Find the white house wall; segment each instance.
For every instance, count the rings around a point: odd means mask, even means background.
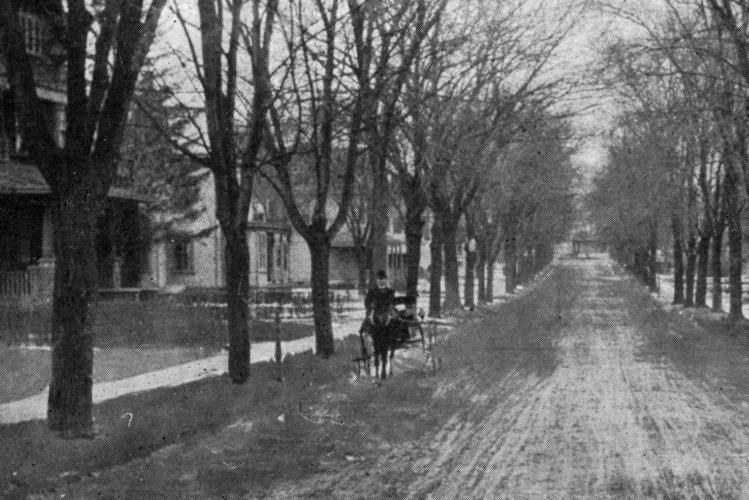
[[[298,232],[293,231],[291,237],[289,257],[290,277],[291,282],[295,284],[308,284],[310,281],[311,267],[311,256],[308,245]]]

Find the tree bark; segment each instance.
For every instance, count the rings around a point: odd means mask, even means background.
[[[711,191],[707,181],[708,151],[708,147],[704,139],[700,144],[700,168],[698,178],[698,183],[702,197],[703,212],[702,221],[702,227],[697,248],[697,277],[695,299],[695,303],[697,307],[706,307],[708,280],[708,272],[710,265],[710,241],[713,231],[712,211]]]
[[[684,267],[682,241],[682,227],[680,217],[675,211],[672,215],[672,252],[673,262],[674,284],[674,291],[673,304],[684,304]]]
[[[242,229],[224,228],[223,233],[226,239],[225,255],[226,271],[226,289],[228,316],[229,359],[228,363],[229,375],[234,383],[245,383],[250,374],[250,335],[248,321],[249,289],[249,251],[246,232]]]
[[[696,237],[692,222],[690,221],[690,227],[688,233],[686,255],[685,286],[685,291],[684,306],[691,307],[694,305],[695,277],[697,254],[696,249]]]
[[[673,240],[673,244],[672,248],[674,264],[674,304],[684,304],[684,250],[682,246],[681,221],[679,214],[674,212],[671,216],[671,233]]]
[[[329,269],[330,242],[325,230],[317,230],[313,228],[310,232],[310,237],[307,241],[311,255],[311,273],[312,303],[316,337],[316,354],[326,358],[334,354],[335,345],[332,329],[332,322],[330,306]]]
[[[443,249],[442,226],[441,217],[435,212],[433,212],[433,222],[431,228],[430,253],[430,283],[429,316],[436,318],[441,317],[441,311],[443,267]]]
[[[697,249],[697,270],[695,296],[695,306],[700,307],[706,307],[707,289],[707,277],[709,266],[710,234],[710,228],[705,227],[702,234],[699,239]]]
[[[657,220],[651,220],[648,256],[647,283],[651,291],[657,291],[657,274],[658,268],[657,255],[658,243],[657,239],[658,233],[658,225]]]
[[[373,284],[376,278],[375,274],[380,270],[388,271],[388,257],[387,233],[389,222],[389,211],[390,201],[386,167],[380,164],[379,160],[376,158],[372,161],[373,189],[371,223],[370,246],[371,250],[372,266],[370,276],[371,281]]]
[[[474,216],[467,212],[465,217],[466,225],[466,234],[467,242],[465,246],[465,261],[464,284],[464,303],[466,307],[472,310],[475,308],[475,272],[477,255],[476,254],[476,247],[471,251],[470,244],[473,240],[475,244],[476,230]]]
[[[405,226],[406,242],[406,294],[412,296],[418,296],[418,286],[420,270],[420,256],[423,231],[425,222],[423,218],[423,210],[420,208],[407,203],[406,208]]]
[[[496,259],[491,259],[487,262],[486,279],[486,303],[493,303],[494,291],[494,285],[495,265]]]
[[[712,294],[712,310],[715,312],[722,312],[722,300],[723,296],[722,279],[722,248],[725,229],[725,220],[716,221],[712,242],[711,270],[713,279]]]
[[[476,267],[477,271],[478,289],[478,299],[479,303],[483,303],[487,301],[487,260],[486,251],[483,249],[478,252],[478,262]]]
[[[728,168],[726,174],[726,187],[725,191],[728,226],[729,264],[729,318],[735,321],[743,319],[742,304],[742,243],[741,210],[739,203],[739,186],[736,178],[737,174],[733,172],[733,168]]]
[[[517,251],[516,228],[514,224],[508,223],[504,229],[505,239],[504,252],[505,260],[504,264],[505,284],[505,291],[508,293],[514,293],[517,285]]]
[[[475,279],[476,257],[476,252],[473,252],[466,248],[465,267],[464,298],[465,306],[471,310],[475,308]]]
[[[53,217],[55,222],[54,245],[56,260],[53,305],[52,348],[52,374],[48,398],[48,422],[50,429],[62,432],[63,438],[90,437],[94,435],[92,394],[93,380],[93,324],[98,282],[95,247],[97,207],[93,205],[86,189],[74,187],[67,192],[58,195],[54,205]]]
[[[456,239],[457,225],[453,217],[443,214],[442,220],[443,226],[442,232],[443,242],[445,281],[445,300],[443,306],[444,311],[453,311],[461,308],[459,277],[459,268],[457,252],[457,243]]]

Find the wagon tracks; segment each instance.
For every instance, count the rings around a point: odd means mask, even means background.
[[[379,480],[402,485],[393,498],[423,499],[650,498],[749,498],[749,413],[737,398],[721,392],[719,382],[702,377],[687,377],[678,367],[679,348],[656,355],[645,351],[662,336],[672,335],[668,321],[659,323],[641,309],[643,291],[634,283],[615,274],[611,261],[600,260],[562,262],[573,276],[576,299],[568,303],[566,324],[554,334],[553,345],[557,357],[547,373],[526,369],[530,350],[518,349],[516,368],[497,377],[491,369],[455,372],[452,381],[436,390],[436,398],[460,394],[470,403],[452,414],[437,432],[416,443],[406,443],[391,450],[369,471],[379,473]],[[339,473],[329,494],[338,498],[349,498],[352,483],[365,471],[354,468]]]

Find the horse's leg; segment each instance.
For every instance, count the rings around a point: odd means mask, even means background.
[[[375,349],[374,354],[374,360],[375,374],[375,378],[379,378],[379,365],[380,367],[379,358],[379,351]]]
[[[396,345],[397,344],[393,343],[389,346],[390,367],[390,374],[392,377],[393,373],[393,367],[394,363],[393,362],[395,354],[396,349]]]
[[[382,367],[381,378],[385,379],[387,375],[387,368],[388,348],[386,344],[382,350],[381,350],[380,354],[382,363]]]

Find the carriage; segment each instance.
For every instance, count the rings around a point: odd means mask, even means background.
[[[395,317],[390,322],[390,332],[388,345],[389,357],[391,361],[391,374],[392,372],[392,360],[396,350],[420,346],[425,350],[427,346],[424,329],[422,324],[424,317],[423,309],[417,312],[417,297],[410,295],[396,297],[393,303],[396,313]],[[368,331],[368,321],[364,320],[359,332],[361,343],[361,355],[353,360],[357,363],[357,375],[361,374],[363,368],[369,373],[371,356],[368,351],[365,336]]]
[[[396,316],[393,320],[394,323],[393,328],[395,333],[393,337],[394,343],[393,350],[411,347],[421,345],[422,349],[426,347],[425,335],[422,324],[424,317],[424,313],[422,309],[417,312],[417,297],[408,295],[401,297],[396,297],[394,301],[394,306],[396,310]]]

